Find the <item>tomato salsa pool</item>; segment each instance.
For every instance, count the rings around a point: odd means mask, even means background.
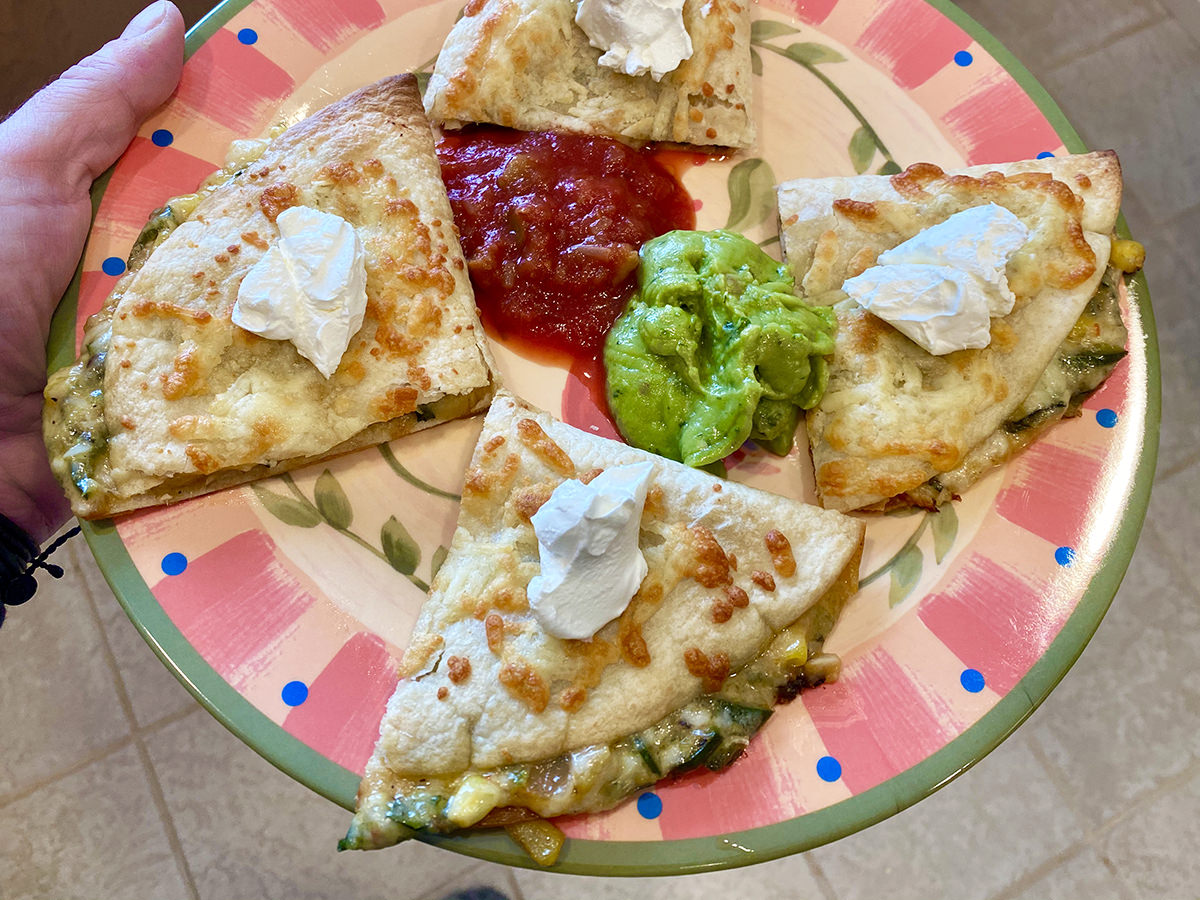
[[[636,150],[614,140],[584,135],[521,132],[484,125],[445,135],[438,145],[438,155],[483,322],[491,334],[520,348],[577,359],[598,358],[607,333],[635,290],[639,248],[645,241],[671,230],[694,228],[694,203],[677,179],[647,150]]]

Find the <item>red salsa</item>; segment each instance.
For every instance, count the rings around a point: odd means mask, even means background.
[[[646,150],[639,151],[611,139],[571,134],[533,133],[483,126],[446,134],[438,145],[438,155],[483,322],[493,336],[528,350],[548,351],[581,360],[598,357],[607,333],[636,288],[637,251],[644,242],[669,230],[694,228],[695,214],[692,200],[677,179]]]

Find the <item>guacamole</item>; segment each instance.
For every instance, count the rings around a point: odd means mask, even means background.
[[[749,438],[781,456],[790,450],[801,410],[815,406],[828,382],[825,357],[833,352],[836,321],[830,307],[810,307],[796,296],[788,269],[740,234],[722,232],[672,231],[645,243],[640,250],[639,289],[609,333],[604,350],[608,402],[621,434],[634,446],[698,467],[718,462]]]

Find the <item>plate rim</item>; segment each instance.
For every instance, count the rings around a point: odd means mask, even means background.
[[[744,866],[802,852],[860,831],[931,795],[983,759],[1019,727],[1046,698],[1086,648],[1115,597],[1130,562],[1147,512],[1157,459],[1161,413],[1161,376],[1157,334],[1146,276],[1142,271],[1129,279],[1131,308],[1136,308],[1143,335],[1146,397],[1140,451],[1124,502],[1122,518],[1078,603],[1049,646],[1017,684],[974,724],[929,757],[875,787],[834,804],[779,823],[720,836],[657,841],[614,841],[570,840],[552,871],[599,876],[634,876],[688,874]],[[131,560],[112,520],[80,523],[101,572],[139,633],[167,668],[209,713],[244,743],[291,778],[350,811],[360,778],[283,730],[233,688],[196,651],[164,612]],[[1072,153],[1088,149],[1056,102],[1018,58],[968,14],[948,0],[922,0],[963,29],[1017,82]],[[417,839],[472,857],[544,871],[502,833],[481,833],[465,836],[420,835]],[[82,258],[52,320],[47,352],[49,372],[73,361],[77,303],[83,267]],[[185,61],[217,31],[255,0],[223,0],[186,32]],[[109,169],[92,185],[92,222],[113,170]],[[1121,237],[1131,236],[1123,215],[1116,226]]]

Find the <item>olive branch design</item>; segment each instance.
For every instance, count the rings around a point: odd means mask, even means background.
[[[260,483],[251,485],[254,494],[268,512],[287,525],[304,528],[313,528],[325,524],[385,562],[423,592],[428,592],[430,584],[416,574],[422,556],[421,547],[395,515],[389,517],[380,530],[378,547],[352,529],[354,515],[352,505],[345,491],[327,467],[317,479],[311,500],[303,494],[290,473],[285,473],[278,478],[290,493],[280,494],[270,490]],[[398,461],[388,445],[382,444],[378,448],[387,463],[398,476],[427,493],[456,503],[461,499],[459,495],[439,489],[416,477]],[[435,577],[446,557],[448,550],[444,545],[439,545],[430,559],[430,581]]]
[[[919,542],[928,528],[932,533],[935,564],[940,565],[952,547],[957,537],[959,525],[957,514],[952,504],[947,503],[934,511],[924,510],[914,531],[894,555],[875,570],[859,580],[859,587],[864,587],[886,574],[890,574],[889,606],[893,608],[905,600],[911,593],[920,579],[924,564],[924,555]]]
[[[817,42],[795,42],[785,46],[770,43],[773,39],[800,33],[798,29],[785,23],[772,20],[758,20],[752,23],[750,52],[754,74],[762,76],[763,66],[760,49],[774,53],[800,65],[827,88],[859,122],[859,126],[850,139],[848,149],[849,158],[857,174],[863,174],[872,166],[877,154],[884,159],[875,174],[889,175],[900,172],[901,168],[877,132],[854,103],[820,67],[826,64],[843,62],[847,59],[837,50]]]

